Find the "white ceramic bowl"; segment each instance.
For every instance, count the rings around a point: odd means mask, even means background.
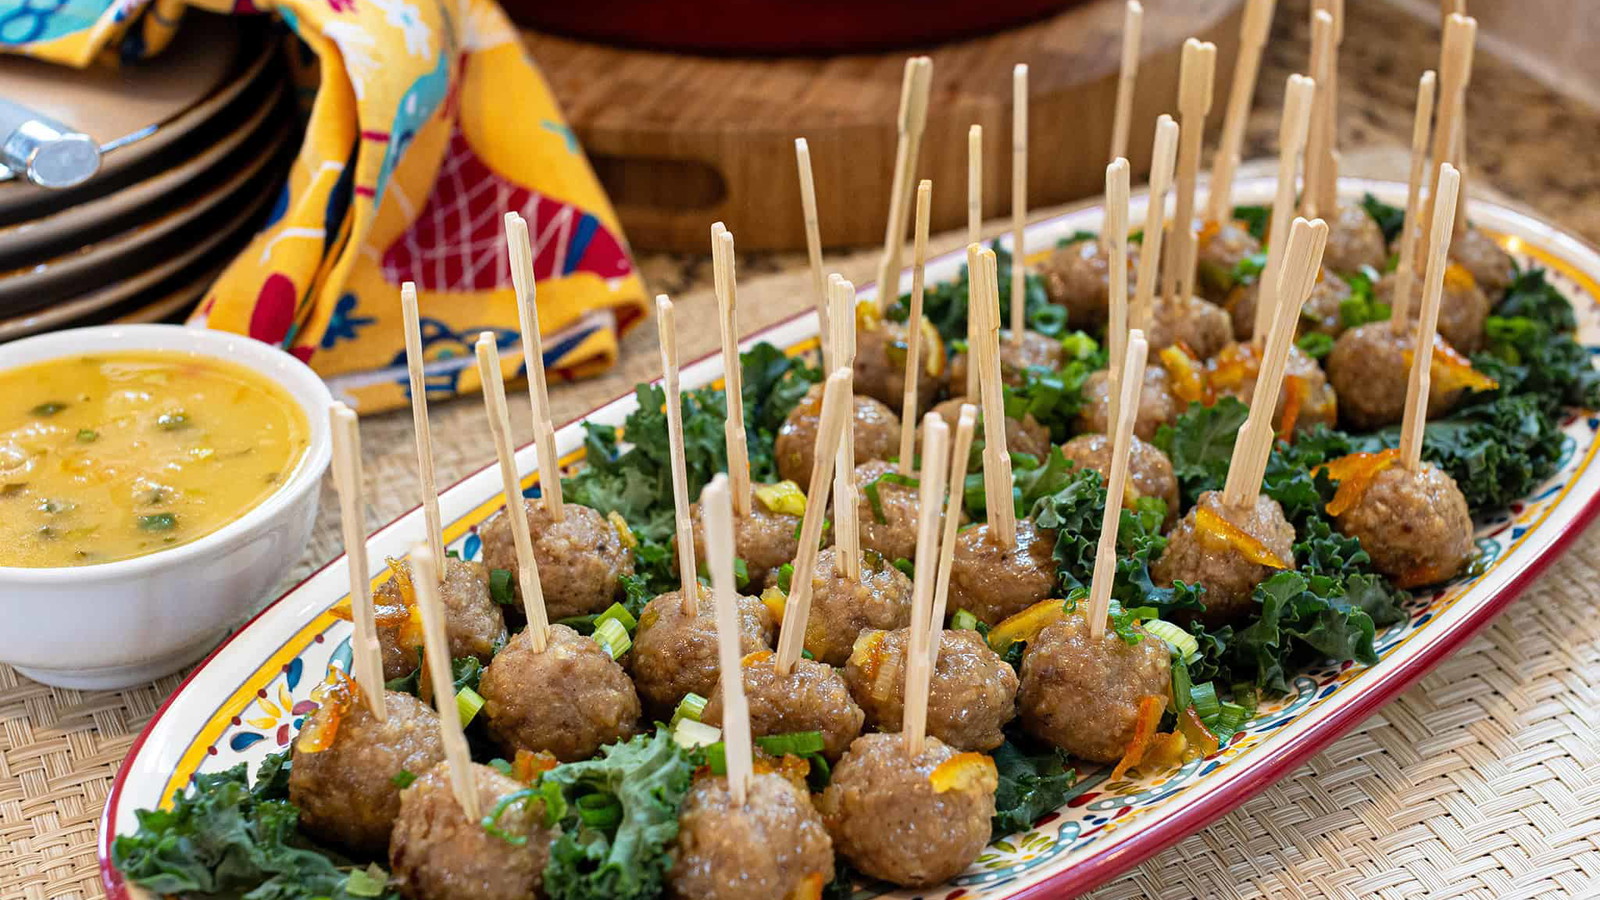
[[[95,352],[152,350],[175,351],[224,360],[258,371],[281,386],[300,404],[310,424],[310,445],[296,468],[276,492],[232,522],[195,541],[136,558],[94,565],[54,568],[0,567],[0,659],[34,680],[65,688],[115,689],[143,682],[172,672],[204,655],[231,629],[252,615],[305,552],[318,506],[319,485],[332,453],[326,409],[333,400],[320,378],[305,365],[277,348],[240,335],[173,325],[115,325],[67,330],[0,345],[0,370]]]

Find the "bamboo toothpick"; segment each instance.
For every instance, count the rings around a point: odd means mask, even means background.
[[[492,332],[483,332],[474,344],[487,414],[501,476],[506,515],[512,532],[518,569],[517,575],[533,651],[542,652],[547,645],[549,625],[537,563],[533,554],[531,535],[514,454],[498,349]]]
[[[1409,307],[1415,282],[1415,266],[1421,232],[1418,223],[1421,189],[1427,163],[1426,156],[1436,85],[1435,71],[1428,70],[1419,78],[1417,106],[1414,114],[1405,216],[1399,236],[1400,247],[1393,294],[1391,298],[1391,328],[1395,334],[1403,334],[1408,328]]]
[[[978,408],[970,403],[963,403],[960,408],[950,453],[946,504],[943,516],[933,603],[929,616],[928,626],[930,638],[929,662],[930,670],[936,668],[940,649],[939,633],[943,630],[948,602],[949,582],[953,564],[956,541],[964,506],[967,466],[975,433]]]
[[[907,347],[902,402],[902,414],[898,469],[901,475],[910,476],[914,473],[915,437],[915,419],[920,405],[919,386],[921,371],[922,331],[928,234],[930,223],[932,182],[924,179],[919,185],[917,193],[913,253],[913,276],[910,308],[906,324],[907,334]]]
[[[967,205],[968,243],[981,242],[983,215],[982,203],[983,185],[983,130],[980,124],[971,124],[968,133],[968,180]]]
[[[524,363],[526,369],[535,440],[536,457],[543,503],[550,517],[557,523],[565,521],[564,500],[545,370],[538,314],[532,252],[526,220],[516,212],[508,212],[505,219],[512,277],[518,305]]]
[[[830,370],[827,341],[828,329],[827,297],[814,178],[808,144],[805,138],[796,138],[795,145],[809,264],[813,287],[813,302],[818,315],[818,338],[825,371]]]
[[[482,817],[475,775],[456,700],[451,669],[451,659],[443,613],[438,595],[438,564],[425,543],[416,545],[411,554],[415,598],[422,620],[426,664],[432,685],[452,791],[468,821],[475,823]]]
[[[1119,74],[1114,115],[1112,139],[1109,156],[1113,159],[1126,157],[1131,121],[1132,105],[1140,59],[1143,8],[1139,0],[1128,0],[1124,13]]]
[[[401,300],[414,434],[424,517],[425,538],[437,559],[443,559],[442,520],[439,508],[426,393],[427,387],[420,333],[420,322],[415,283],[408,281],[401,286]]]
[[[1026,320],[1026,234],[1028,165],[1028,65],[1018,63],[1013,70],[1012,197],[1012,255],[1010,297],[1010,341],[1015,344],[1022,343]]]
[[[714,290],[718,299],[726,414],[724,429],[730,487],[734,510],[742,518],[751,514],[751,483],[742,392],[742,369],[739,351],[734,238],[720,221],[712,225]]]
[[[1109,358],[1108,422],[1116,422],[1119,408],[1117,384],[1126,348],[1128,325],[1128,286],[1127,257],[1130,180],[1130,168],[1127,159],[1117,158],[1106,168],[1106,196],[1105,219],[1102,233],[1106,238],[1108,265],[1108,316],[1107,335]]]
[[[924,421],[922,478],[919,485],[918,534],[915,555],[916,572],[920,573],[913,586],[913,608],[907,637],[904,711],[902,727],[908,754],[913,757],[920,755],[925,747],[929,684],[931,668],[929,647],[932,640],[932,613],[934,586],[939,562],[940,507],[949,465],[949,427],[938,413],[929,412]]]
[[[1448,253],[1455,222],[1455,208],[1459,200],[1460,175],[1452,165],[1443,162],[1440,167],[1437,183],[1438,200],[1432,222],[1424,295],[1412,346],[1413,350],[1406,405],[1403,418],[1400,447],[1400,462],[1406,469],[1416,471],[1420,466],[1431,381],[1430,372],[1446,268],[1449,264]]]
[[[663,294],[656,297],[658,335],[663,371],[663,384],[670,451],[670,461],[675,510],[675,531],[682,600],[689,615],[698,615],[698,596],[696,560],[690,519],[686,464],[685,460],[678,356],[674,304]]]
[[[987,516],[991,539],[1001,548],[1009,550],[1016,545],[1016,519],[1014,507],[1012,469],[1007,446],[1001,376],[999,360],[998,285],[996,256],[993,251],[968,245],[969,265],[976,259],[975,271],[982,271],[981,282],[974,286],[974,295],[982,298],[975,309],[981,317],[976,361],[980,368],[979,375],[985,445],[984,452],[984,475]]]
[[[837,446],[833,489],[835,513],[835,535],[839,564],[845,577],[853,582],[860,579],[860,544],[857,488],[854,475],[855,465],[853,398],[850,413],[844,420],[842,434]],[[849,391],[854,393],[854,375],[853,368],[856,352],[855,308],[856,298],[853,284],[842,278],[833,283],[832,321],[835,365],[850,372]]]
[[[915,175],[926,118],[931,80],[932,62],[928,56],[909,58],[905,64],[898,124],[898,139],[883,257],[878,280],[877,304],[881,310],[897,297],[905,232],[910,210],[910,194]]]
[[[1088,615],[1091,637],[1098,639],[1105,633],[1117,558],[1117,536],[1128,478],[1134,428],[1143,382],[1142,376],[1148,355],[1148,344],[1142,332],[1134,331],[1129,336],[1126,356],[1120,378],[1120,407],[1122,414],[1113,421],[1111,467],[1106,482],[1106,500],[1091,582]]]
[[[728,787],[734,806],[744,806],[753,774],[752,737],[741,666],[742,650],[733,554],[734,536],[728,479],[718,473],[702,492],[700,504],[704,520],[709,572],[712,586],[723,704],[722,726]]]
[[[1286,246],[1294,204],[1296,172],[1301,154],[1307,144],[1315,87],[1314,80],[1294,73],[1287,78],[1284,106],[1279,131],[1279,156],[1275,197],[1270,224],[1267,261],[1258,279],[1258,293],[1252,335],[1254,343],[1263,344],[1274,317],[1276,308],[1278,271]]]
[[[342,403],[336,402],[328,409],[333,450],[332,468],[340,505],[342,535],[345,547],[354,633],[351,639],[353,677],[368,708],[379,722],[386,721],[386,703],[381,646],[377,637],[366,546],[359,426],[355,413]]]
[[[1475,19],[1452,13],[1446,20],[1441,51],[1437,100],[1437,116],[1432,141],[1431,155],[1434,172],[1444,162],[1456,163],[1453,154],[1458,146],[1458,130],[1461,126],[1460,118],[1464,105],[1464,96],[1472,65],[1477,23]],[[1422,220],[1432,223],[1438,192],[1436,188],[1429,192]]]
[[[1130,327],[1148,332],[1153,320],[1153,302],[1164,228],[1166,195],[1171,183],[1180,128],[1169,115],[1163,115],[1158,118],[1154,138],[1146,215],[1134,304],[1131,309]]]
[[[1244,134],[1258,77],[1261,58],[1269,33],[1276,0],[1247,0],[1240,30],[1240,41],[1221,134],[1213,161],[1208,198],[1210,221],[1223,223],[1232,220],[1231,193],[1235,175],[1241,159]]]
[[[1313,218],[1320,214],[1333,215],[1335,211],[1321,209],[1321,186],[1327,159],[1325,149],[1328,121],[1323,112],[1330,100],[1329,71],[1332,66],[1334,24],[1332,15],[1325,10],[1317,9],[1312,15],[1310,72],[1316,86],[1305,154],[1305,172],[1300,209],[1302,217]]]
[[[802,518],[798,549],[791,578],[791,589],[785,605],[774,663],[776,672],[786,676],[801,657],[824,521],[827,515],[828,497],[836,456],[830,450],[841,438],[845,421],[853,404],[849,371],[842,367],[834,370],[824,386],[806,508]]]
[[[1318,192],[1318,204],[1324,215],[1334,215],[1337,211],[1337,184],[1340,161],[1338,142],[1339,55],[1344,33],[1344,0],[1316,0],[1317,7],[1327,12],[1332,20],[1332,35],[1326,58],[1325,82],[1325,103],[1321,105],[1320,114],[1324,120],[1320,177],[1315,188]]]
[[[1216,49],[1214,44],[1190,38],[1185,43],[1182,54],[1179,95],[1180,127],[1180,144],[1177,166],[1176,201],[1173,223],[1173,242],[1167,250],[1166,268],[1163,274],[1163,295],[1167,301],[1186,300],[1193,295],[1197,257],[1197,242],[1194,224],[1195,194],[1204,134],[1205,118],[1212,104]]]

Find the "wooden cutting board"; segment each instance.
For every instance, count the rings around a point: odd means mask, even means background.
[[[527,43],[549,80],[613,201],[634,247],[705,252],[710,223],[721,219],[735,232],[741,249],[801,248],[805,246],[792,140],[804,135],[812,151],[823,242],[832,247],[882,242],[896,142],[895,127],[904,59],[913,52],[782,59],[715,58],[621,49],[528,32]],[[1043,207],[1103,190],[1119,62],[1123,0],[1089,0],[1048,19],[977,39],[928,48],[935,64],[931,100],[918,175],[934,179],[933,229],[954,228],[965,221],[966,135],[970,123],[984,125],[985,217],[1010,209],[1010,68],[1018,61],[1031,65],[1029,203]],[[1145,0],[1144,41],[1129,144],[1136,172],[1147,167],[1155,116],[1174,111],[1181,44],[1190,35],[1218,43],[1219,53],[1212,130],[1220,119],[1231,74],[1242,0]]]

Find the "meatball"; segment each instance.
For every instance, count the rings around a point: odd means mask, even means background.
[[[1412,341],[1410,334],[1396,335],[1386,320],[1365,324],[1349,330],[1339,337],[1327,359],[1327,375],[1339,399],[1339,418],[1348,427],[1358,430],[1372,430],[1402,421],[1408,388],[1410,364],[1407,360]],[[1429,394],[1427,415],[1430,419],[1447,413],[1460,399],[1465,389],[1443,390],[1436,384]]]
[[[745,562],[750,584],[763,584],[770,572],[793,560],[798,552],[801,517],[768,509],[758,497],[752,497],[750,515],[742,515],[735,509],[733,517],[734,555]],[[694,538],[696,559],[703,560],[709,558],[704,543],[704,527],[699,502],[690,506],[691,527]]]
[[[817,660],[832,666],[842,666],[849,658],[856,638],[865,629],[893,629],[909,625],[913,595],[912,581],[879,552],[863,550],[859,582],[847,579],[838,559],[836,546],[820,551],[812,584],[812,598],[804,644]]]
[[[1354,272],[1365,266],[1381,271],[1387,262],[1388,250],[1381,229],[1369,213],[1359,204],[1345,204],[1339,208],[1335,216],[1326,216],[1329,228],[1322,264],[1335,273]]]
[[[784,479],[793,481],[804,490],[808,491],[821,410],[822,395],[820,386],[813,386],[780,428],[774,444],[774,453],[780,474]],[[900,421],[893,411],[880,401],[858,394],[854,399],[854,449],[857,464],[869,460],[890,458],[898,454]]]
[[[1320,332],[1336,338],[1344,330],[1343,303],[1351,297],[1351,287],[1345,279],[1321,268],[1308,298],[1303,305],[1297,328],[1298,333]],[[1227,308],[1231,316],[1236,340],[1243,342],[1254,338],[1254,320],[1260,285],[1259,278],[1245,285],[1236,286],[1228,295]]]
[[[1060,340],[1025,329],[1021,343],[1010,340],[1008,331],[1001,332],[998,356],[1003,384],[1020,387],[1030,369],[1041,369],[1052,372],[1059,370],[1065,362],[1064,350]],[[965,391],[968,378],[969,356],[965,353],[957,353],[950,362],[951,383],[954,391]]]
[[[1104,324],[1108,317],[1109,289],[1109,260],[1097,236],[1074,242],[1056,251],[1035,269],[1043,279],[1047,295],[1051,302],[1066,307],[1069,322],[1074,328],[1087,329]],[[1129,285],[1134,283],[1139,249],[1138,244],[1131,244],[1128,249]],[[952,378],[952,384],[962,384]]]
[[[726,777],[699,778],[682,802],[674,863],[668,875],[669,895],[686,900],[734,900],[799,896],[805,883],[829,884],[834,876],[832,842],[822,820],[806,793],[782,776],[774,773],[757,773],[751,778],[743,807],[733,803]]]
[[[1140,701],[1147,696],[1167,697],[1171,683],[1171,654],[1166,644],[1134,626],[1141,639],[1131,646],[1109,629],[1097,639],[1092,637],[1085,613],[1075,612],[1041,630],[1028,645],[1023,659],[1019,705],[1023,726],[1032,734],[1083,760],[1112,764],[1121,759],[1133,737],[1139,717]]]
[[[1209,359],[1233,340],[1233,323],[1227,310],[1198,297],[1169,301],[1162,300],[1155,303],[1150,335],[1150,349],[1154,351],[1176,344],[1186,347],[1199,359]]]
[[[380,856],[386,851],[401,803],[400,790],[392,780],[402,772],[422,774],[446,757],[435,711],[410,694],[385,691],[387,720],[380,723],[361,701],[353,696],[347,704],[324,703],[307,719],[305,730],[333,728],[331,745],[316,752],[297,745],[289,780],[289,799],[300,809],[299,822],[306,833],[364,856]]]
[[[714,601],[709,590],[701,591],[697,615],[689,615],[680,590],[656,596],[642,610],[629,661],[635,684],[646,715],[665,722],[688,692],[708,697],[720,678]],[[769,648],[773,631],[772,614],[763,603],[754,597],[737,596],[741,652],[746,654]]]
[[[854,385],[858,392],[886,404],[892,410],[900,414],[904,399],[905,381],[904,374],[909,352],[907,323],[884,320],[871,328],[859,327],[856,336],[857,344],[854,362]],[[918,404],[925,409],[942,388],[942,373],[946,370],[943,345],[930,325],[923,330],[920,352],[921,365],[918,380]]]
[[[1456,482],[1449,474],[1430,463],[1423,463],[1415,472],[1395,465],[1380,471],[1351,507],[1336,517],[1335,524],[1340,532],[1358,539],[1376,569],[1406,588],[1446,581],[1463,571],[1474,554],[1474,529],[1468,506]]]
[[[1019,420],[1008,416],[1006,420],[1006,439],[1008,452],[1028,454],[1042,460],[1048,453],[1052,444],[1050,430],[1034,418],[1031,413],[1025,413],[1023,419]],[[932,411],[940,416],[953,430],[958,423],[961,405],[973,402],[961,396],[939,403]],[[982,413],[980,405],[975,432],[978,441],[982,441]],[[919,427],[919,446],[921,436]]]
[[[486,664],[508,637],[503,613],[490,594],[487,567],[481,563],[450,557],[445,560],[443,580],[438,593],[445,617],[445,625],[450,654],[454,658],[474,657]],[[409,563],[391,563],[391,576],[374,591],[374,604],[379,611],[377,632],[386,680],[404,678],[419,668],[421,657],[421,634],[412,624],[410,610],[415,603]]]
[[[973,630],[941,630],[937,666],[930,674],[926,732],[959,750],[989,751],[1004,743],[1003,726],[1015,717],[1018,680],[1015,671]],[[843,673],[853,698],[865,711],[868,725],[888,733],[902,730],[908,629],[863,632]]]
[[[1196,504],[1169,535],[1165,550],[1152,567],[1151,575],[1159,586],[1171,586],[1176,580],[1203,586],[1205,610],[1198,617],[1212,627],[1239,620],[1254,607],[1253,589],[1279,570],[1250,560],[1222,536],[1206,533],[1197,526],[1197,513],[1203,508],[1255,540],[1293,569],[1295,532],[1277,501],[1263,494],[1257,496],[1252,510],[1234,511],[1225,506],[1220,490],[1202,493]]]
[[[1455,235],[1449,248],[1449,258],[1465,268],[1471,275],[1480,288],[1492,297],[1499,298],[1506,290],[1515,276],[1515,265],[1510,255],[1485,233],[1475,226]]]
[[[1319,363],[1296,345],[1290,344],[1284,376],[1274,408],[1273,419],[1281,434],[1291,422],[1294,431],[1307,430],[1318,424],[1333,426],[1337,418],[1336,395]],[[1218,395],[1235,397],[1248,405],[1252,402],[1258,381],[1261,361],[1258,346],[1248,343],[1229,345],[1214,361],[1210,383]]]
[[[1234,271],[1241,261],[1261,251],[1261,243],[1250,232],[1247,225],[1239,221],[1230,221],[1225,223],[1207,222],[1199,228],[1197,238],[1197,262],[1196,283],[1204,299],[1220,305],[1234,287]]]
[[[1147,496],[1160,498],[1166,505],[1166,521],[1168,525],[1176,521],[1179,511],[1179,488],[1172,464],[1164,452],[1146,441],[1134,436],[1129,459],[1127,501],[1130,505],[1139,498]],[[1104,479],[1109,478],[1114,447],[1111,438],[1103,433],[1078,435],[1061,447],[1065,458],[1076,466],[1095,470]]]
[[[1485,323],[1490,311],[1490,301],[1468,270],[1459,264],[1451,263],[1447,268],[1444,276],[1437,327],[1438,333],[1454,348],[1464,354],[1471,354],[1482,348],[1485,335]],[[1382,277],[1374,287],[1375,297],[1393,306],[1397,277],[1391,273]],[[1419,319],[1423,295],[1423,282],[1420,277],[1413,280],[1412,296],[1407,309],[1409,321],[1414,322]]]
[[[860,541],[863,549],[875,551],[888,560],[913,559],[915,555],[919,509],[918,487],[882,479],[899,471],[894,464],[879,460],[865,463],[857,467],[855,474],[860,500],[858,507]],[[869,485],[876,501],[867,493]]]
[[[987,521],[963,530],[958,534],[952,562],[949,589],[949,606],[957,610],[965,609],[986,624],[992,625],[1056,593],[1057,568],[1053,553],[1056,540],[1055,532],[1037,528],[1030,518],[1017,520],[1016,544],[1004,550],[991,538]]]
[[[835,762],[861,731],[865,712],[855,703],[839,670],[821,662],[801,658],[787,676],[779,674],[774,665],[774,654],[770,651],[761,651],[744,657],[741,664],[753,736],[778,735],[809,731],[819,731],[824,741],[823,756]],[[718,726],[722,724],[722,689],[719,681],[702,713],[701,721]]]
[[[467,819],[452,789],[448,765],[440,762],[400,794],[400,809],[388,855],[394,881],[401,894],[410,900],[523,900],[541,895],[542,876],[556,832],[544,826],[545,809],[542,800],[528,798],[498,813],[497,828],[519,840],[515,844],[487,831],[480,822]],[[493,811],[502,798],[521,791],[525,786],[485,765],[471,764],[472,775],[477,788],[480,809],[486,815]]]
[[[818,804],[839,853],[864,874],[905,887],[926,887],[943,883],[969,867],[989,841],[998,776],[990,758],[959,751],[930,735],[921,754],[910,759],[902,734],[872,733],[858,737],[842,761],[834,768],[831,782]],[[943,767],[958,767],[975,774],[944,785],[951,768],[939,772],[943,792],[935,786],[934,774]]]
[[[532,537],[532,552],[538,568],[546,608],[550,621],[601,612],[618,599],[622,589],[622,578],[634,573],[634,557],[606,516],[593,508],[574,503],[564,503],[565,519],[557,524],[541,500],[527,499],[523,504]],[[520,605],[521,595],[516,552],[509,520],[499,513],[480,529],[484,564],[492,569],[502,569],[513,573],[511,584]],[[521,605],[510,608],[521,612]]]
[[[547,751],[565,763],[590,758],[602,746],[633,736],[641,710],[635,687],[621,667],[597,643],[566,626],[553,624],[544,651],[534,651],[528,631],[518,632],[483,672],[479,685],[490,734],[510,754],[519,749]]]
[[[1161,365],[1150,365],[1145,370],[1144,384],[1140,392],[1139,405],[1134,427],[1134,434],[1146,441],[1152,440],[1161,425],[1174,423],[1188,405],[1174,395],[1169,374]],[[1085,383],[1083,391],[1084,402],[1079,415],[1079,430],[1090,433],[1108,433],[1112,428],[1109,420],[1110,376],[1109,370],[1100,370],[1091,374]]]

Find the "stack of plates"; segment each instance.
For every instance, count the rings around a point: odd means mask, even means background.
[[[264,220],[298,142],[297,119],[276,33],[222,16],[190,14],[168,51],[145,63],[79,72],[20,58],[0,58],[0,95],[31,107],[94,138],[105,149],[100,172],[70,190],[45,190],[0,170],[0,342],[44,330],[111,321],[162,321],[186,316],[221,269],[245,245]]]

